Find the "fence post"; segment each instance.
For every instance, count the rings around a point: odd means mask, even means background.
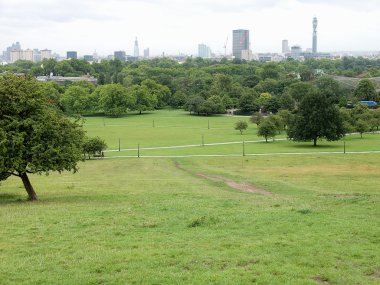
[[[243,146],[242,150],[243,152],[243,156],[245,156],[245,141],[244,140],[242,146]]]
[[[346,142],[344,140],[344,154],[346,154]]]
[[[140,156],[140,144],[138,144],[138,149],[137,149],[138,151],[137,155],[138,153],[138,159]]]
[[[210,129],[210,121],[208,119],[208,129]]]
[[[118,149],[120,153],[121,150],[121,144],[120,139],[119,137],[118,144]]]

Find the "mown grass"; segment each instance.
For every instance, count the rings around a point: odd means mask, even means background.
[[[85,125],[88,136],[100,136],[108,143],[108,150],[116,150],[116,152],[107,152],[105,156],[137,156],[137,148],[140,147],[140,156],[208,155],[243,155],[243,141],[245,141],[244,150],[245,154],[309,152],[343,152],[346,143],[346,151],[380,151],[380,134],[374,133],[364,134],[364,139],[360,139],[360,135],[349,135],[343,140],[332,142],[322,140],[318,142],[318,147],[313,147],[311,142],[303,143],[283,140],[287,137],[285,132],[278,134],[275,139],[268,142],[250,142],[264,139],[257,136],[257,125],[250,123],[248,129],[241,135],[239,131],[234,130],[235,121],[242,120],[249,121],[248,117],[213,116],[205,117],[192,116],[183,111],[174,110],[170,111],[160,111],[139,115],[130,115],[123,118],[108,118],[90,117],[86,118]],[[179,146],[194,145],[193,147],[161,149],[143,149],[146,148]],[[208,144],[224,142],[242,142],[238,144],[214,145],[206,145]],[[119,140],[121,152],[117,151],[119,147]]]
[[[378,284],[380,268],[380,219],[378,176],[380,172],[380,154],[368,154],[324,155],[311,155],[220,158],[144,158],[91,160],[81,164],[79,172],[74,175],[69,173],[30,177],[41,199],[35,203],[28,203],[20,180],[11,178],[1,184],[0,203],[0,284]],[[238,182],[248,182],[274,194],[269,196],[238,191],[218,182],[199,177],[196,173],[226,177]],[[372,138],[369,134],[360,143]],[[261,145],[275,146],[278,142]]]

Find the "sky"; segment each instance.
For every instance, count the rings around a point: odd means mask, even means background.
[[[265,52],[281,52],[281,41],[286,38],[290,45],[300,45],[303,49],[312,48],[312,17],[318,17],[318,51],[380,51],[380,0],[225,0],[63,0],[0,0],[0,51],[18,40],[23,48],[49,49],[64,56],[68,50],[77,50],[79,55],[92,54],[96,51],[100,55],[110,55],[116,50],[124,50],[128,54],[133,54],[134,41],[137,36],[141,55],[144,48],[150,48],[151,55],[161,55],[164,51],[166,55],[190,54],[197,55],[198,44],[203,43],[209,46],[215,54],[224,54],[224,46],[227,41],[227,54],[232,52],[232,29],[250,29],[251,48],[254,53]]]

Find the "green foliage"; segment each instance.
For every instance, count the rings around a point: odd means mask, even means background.
[[[258,127],[263,120],[264,118],[262,114],[263,113],[258,112],[255,112],[250,118],[250,122],[251,122],[257,125]]]
[[[130,98],[135,98],[135,104],[133,109],[139,111],[140,115],[143,111],[152,110],[153,110],[157,107],[158,101],[157,95],[149,90],[147,86],[141,85],[135,85],[127,89],[128,94],[132,97]]]
[[[40,84],[35,80],[28,77],[7,74],[0,77],[0,100],[2,103],[0,107],[0,156],[1,158],[0,171],[2,178],[6,178],[10,174],[21,177],[31,199],[35,199],[38,197],[30,194],[29,190],[34,190],[26,185],[27,173],[48,173],[51,171],[77,170],[77,162],[82,159],[82,145],[84,133],[80,126],[77,122],[72,122],[60,114],[56,108],[52,108],[47,97],[43,96],[40,89]]]
[[[239,107],[243,113],[251,113],[259,110],[260,107],[257,102],[257,94],[252,90],[245,90],[239,100]]]
[[[330,104],[329,101],[325,95],[318,92],[312,92],[314,93],[307,94],[300,104],[298,111],[291,123],[288,130],[288,136],[296,141],[308,141],[312,140],[315,147],[317,144],[317,140],[321,138],[325,138],[329,141],[338,140],[343,137],[344,133],[343,123],[338,111],[335,106]]]
[[[274,138],[276,135],[278,130],[278,126],[276,126],[275,121],[269,118],[267,118],[263,120],[262,121],[258,126],[258,128],[257,135],[265,138],[266,142],[268,142],[268,138]]]
[[[122,115],[126,113],[128,109],[135,109],[136,97],[131,94],[128,89],[123,86],[119,84],[109,84],[101,87],[99,91],[99,106],[102,111],[107,115],[117,117]]]
[[[91,97],[88,89],[80,86],[72,85],[67,88],[60,101],[65,111],[71,114],[82,114],[90,112],[92,109],[92,101],[93,101]]]
[[[372,82],[373,81],[371,81],[367,79],[364,79],[360,81],[354,92],[355,95],[358,100],[374,101],[378,101],[378,95]]]
[[[235,123],[235,130],[239,130],[241,135],[243,134],[243,130],[244,132],[248,127],[248,123],[245,121],[239,121]]]
[[[107,145],[104,140],[99,137],[95,137],[91,138],[87,138],[84,143],[83,146],[83,150],[86,155],[87,153],[89,160],[91,156],[103,156],[103,152],[107,147]]]

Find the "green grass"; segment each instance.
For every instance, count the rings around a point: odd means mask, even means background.
[[[99,136],[106,140],[109,150],[118,150],[120,141],[121,152],[108,152],[105,156],[137,156],[138,144],[141,149],[140,156],[209,155],[242,155],[243,151],[242,141],[264,140],[256,135],[257,129],[256,125],[249,123],[249,129],[242,134],[233,128],[236,121],[241,120],[250,121],[247,117],[239,117],[217,116],[205,117],[191,116],[186,112],[176,110],[168,111],[164,110],[141,115],[131,115],[121,118],[108,118],[90,117],[86,118],[85,125],[88,136]],[[344,152],[343,140],[335,142],[319,141],[317,147],[313,147],[311,142],[302,143],[278,140],[274,142],[270,139],[268,143],[245,143],[245,154],[309,152]],[[345,138],[346,151],[380,151],[380,134],[375,134],[364,134],[364,139],[360,139],[360,135],[350,135]],[[165,149],[145,150],[144,148],[178,146],[197,145],[193,147]],[[234,144],[210,146],[206,144],[223,142],[241,142],[241,144]],[[278,135],[275,139],[284,139],[287,135],[283,133]],[[124,152],[123,149],[131,149]]]
[[[80,171],[75,174],[67,173],[44,176],[32,176],[31,180],[40,198],[36,203],[28,203],[20,180],[15,177],[1,183],[0,191],[0,284],[378,284],[380,268],[380,226],[380,194],[378,183],[380,154],[365,154],[327,155],[311,154],[291,156],[172,158],[141,158],[92,160],[80,164]],[[223,183],[200,178],[196,173],[225,177],[238,182],[248,182],[274,194],[268,197],[258,194],[242,192],[231,188]],[[351,146],[356,143],[366,150],[378,141],[378,135],[366,135],[365,139],[349,138]],[[264,152],[273,147],[279,152],[281,142],[259,144]],[[170,143],[176,140],[163,137],[161,143]],[[223,122],[233,118],[212,118]],[[100,127],[89,132],[101,134]],[[195,123],[205,118],[194,118]],[[300,148],[310,149],[305,145]]]

